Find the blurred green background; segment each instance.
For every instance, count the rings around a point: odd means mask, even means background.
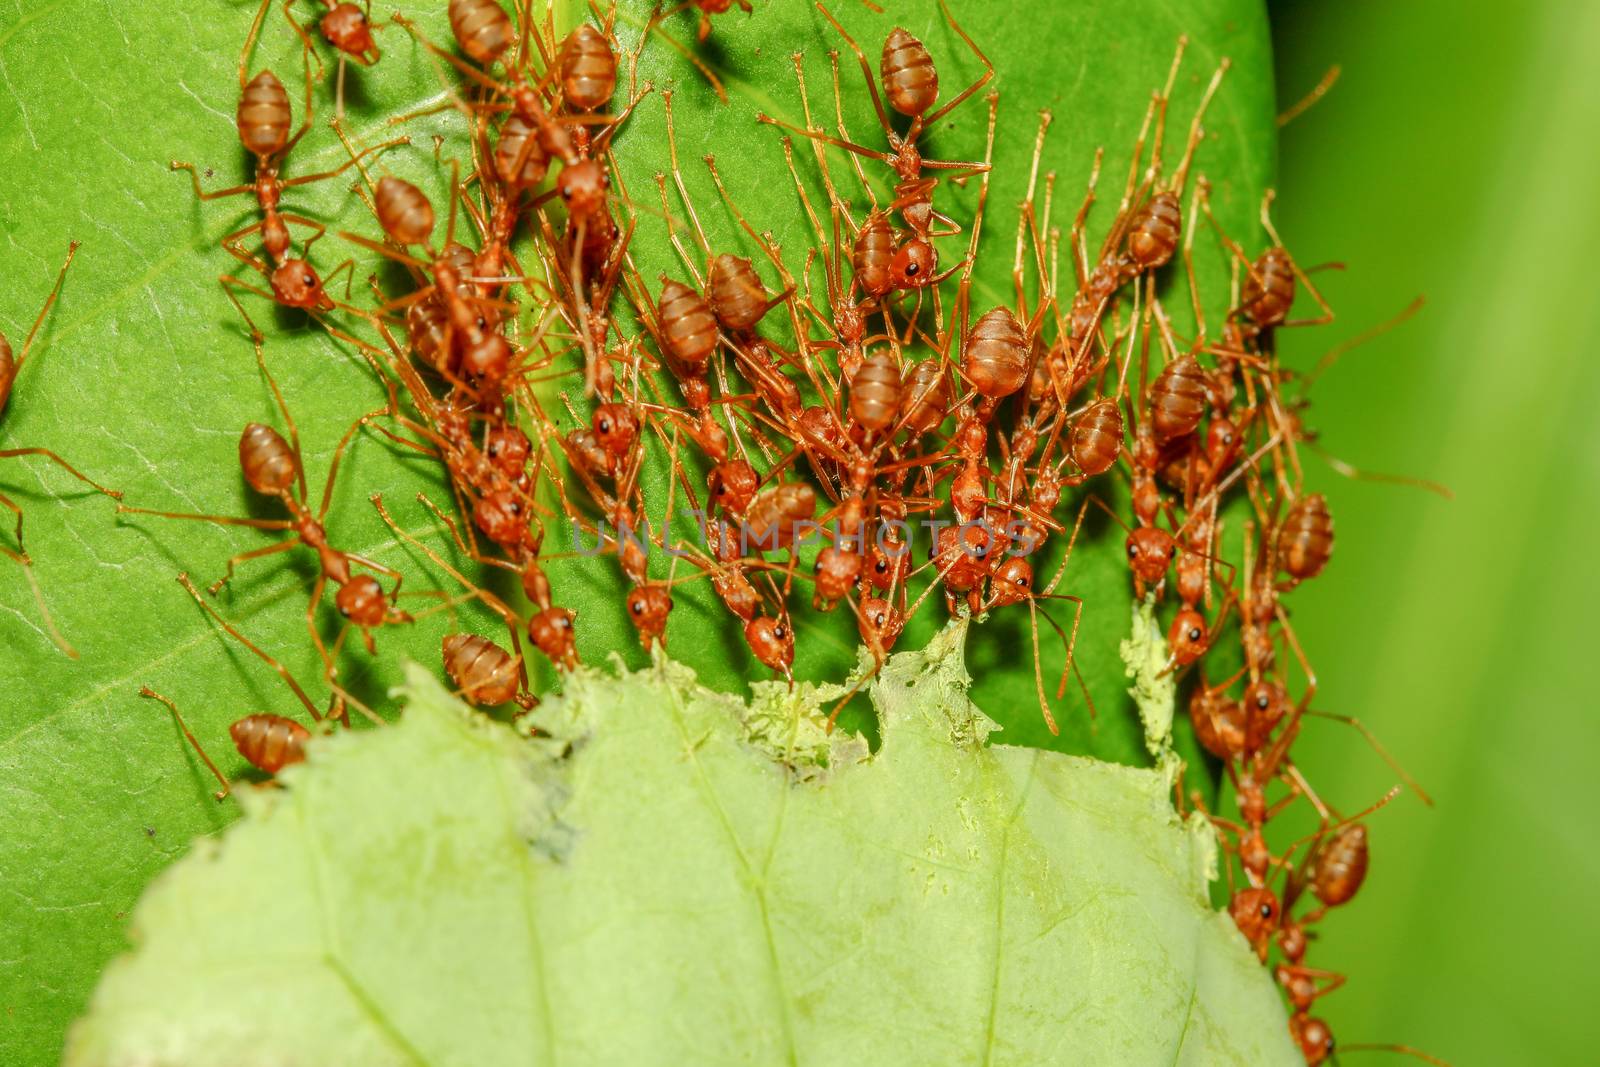
[[[1280,101],[1297,100],[1336,62],[1344,76],[1326,100],[1282,131],[1279,222],[1301,262],[1346,261],[1348,272],[1320,275],[1340,317],[1332,328],[1283,337],[1289,364],[1307,367],[1328,344],[1391,316],[1418,292],[1429,299],[1422,316],[1351,354],[1316,386],[1310,421],[1333,452],[1355,465],[1442,480],[1457,493],[1452,503],[1415,490],[1345,480],[1312,458],[1309,480],[1328,495],[1342,537],[1329,572],[1294,596],[1298,627],[1321,678],[1321,706],[1362,717],[1437,797],[1434,811],[1405,796],[1371,821],[1373,869],[1357,903],[1330,917],[1312,961],[1353,975],[1320,1009],[1342,1042],[1403,1041],[1459,1064],[1593,1062],[1591,994],[1600,930],[1590,910],[1597,864],[1588,825],[1600,729],[1589,671],[1600,570],[1594,559],[1600,467],[1600,305],[1593,296],[1592,252],[1600,238],[1600,4],[1577,2],[1419,4],[1293,0],[1272,4]],[[1351,729],[1313,722],[1313,743],[1298,750],[1313,782],[1350,809],[1378,796],[1393,778]]]

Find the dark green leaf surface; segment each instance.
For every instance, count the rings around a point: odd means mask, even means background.
[[[214,173],[207,185],[244,181],[249,171],[233,127],[236,54],[256,6],[247,2],[189,5],[64,0],[0,15],[0,77],[8,103],[0,129],[0,228],[6,235],[0,327],[20,342],[72,237],[84,245],[0,428],[3,444],[52,447],[141,506],[267,516],[239,478],[235,443],[244,422],[277,418],[238,319],[215,280],[236,265],[215,241],[257,217],[246,198],[200,205],[167,161],[183,157]],[[280,681],[208,621],[173,579],[181,569],[209,581],[230,554],[268,543],[252,531],[113,515],[110,503],[37,460],[0,460],[0,486],[28,509],[28,543],[56,621],[83,655],[71,663],[48,642],[21,571],[0,566],[0,975],[0,1061],[48,1063],[104,961],[123,944],[123,919],[140,887],[202,834],[233,817],[209,801],[210,781],[162,709],[135,696],[142,683],[171,695],[228,774],[245,770],[226,742],[226,724],[246,712],[295,710]],[[1254,2],[1213,0],[1189,5],[1086,3],[996,19],[990,4],[958,3],[955,11],[995,61],[1002,103],[979,298],[1010,292],[1011,238],[1040,106],[1055,112],[1044,167],[1057,173],[1057,220],[1074,211],[1097,144],[1108,148],[1095,236],[1108,224],[1145,102],[1163,79],[1180,30],[1193,39],[1172,112],[1180,129],[1220,56],[1234,60],[1198,158],[1228,229],[1248,235],[1255,204],[1273,169],[1272,88],[1263,14]],[[803,51],[815,101],[829,100],[826,53],[838,40],[813,7],[792,1],[721,19],[707,53],[728,82],[732,104],[716,105],[699,76],[660,40],[644,49],[639,76],[676,89],[684,172],[713,240],[748,252],[704,178],[698,157],[713,150],[743,211],[780,240],[794,270],[807,241],[775,131],[755,125],[755,111],[799,118],[789,53]],[[1014,611],[973,629],[968,657],[979,697],[1016,743],[1045,743],[1137,763],[1145,758],[1115,653],[1129,616],[1120,532],[1091,520],[1064,587],[1087,601],[1080,656],[1100,716],[1091,726],[1076,697],[1057,707],[1064,738],[1047,737],[1033,697],[1026,616]],[[322,482],[334,444],[355,416],[381,403],[381,392],[355,354],[297,316],[249,304],[268,334],[267,354],[301,429],[312,486]],[[435,524],[411,499],[421,489],[440,497],[441,481],[428,461],[399,458],[376,438],[359,437],[340,474],[329,529],[336,542],[407,570],[409,587],[426,588],[425,569],[374,517],[365,497],[381,490],[404,525],[440,543]],[[217,605],[311,685],[320,671],[304,627],[312,562],[299,552],[248,568]],[[385,29],[383,63],[352,76],[350,126],[367,142],[389,135],[387,115],[440,99],[440,71],[400,33]],[[620,607],[613,565],[604,562],[557,571],[557,596],[580,613],[586,659],[618,650],[634,665],[644,660]],[[669,634],[673,650],[715,687],[738,689],[757,671],[734,630],[687,589]],[[930,3],[917,0],[882,16],[841,3],[840,17],[869,48],[897,21],[929,42],[947,86],[966,84],[979,68]],[[397,681],[401,652],[432,664],[448,620],[441,614],[405,630],[379,633],[381,659],[346,654],[345,679],[375,702]],[[655,203],[652,175],[666,165],[660,92],[648,97],[616,144],[627,185],[643,204]],[[462,122],[450,114],[408,124],[414,146],[386,153],[379,168],[424,183],[444,200],[429,135],[437,130],[460,155]],[[376,233],[376,226],[342,180],[294,191],[294,206],[332,225]],[[984,104],[973,101],[930,137],[929,155],[981,153]],[[292,154],[293,174],[336,166],[344,152],[322,122],[332,108],[322,90],[318,126]],[[299,46],[274,10],[254,65],[272,65],[295,93]],[[641,211],[636,258],[646,278],[676,267],[660,217]],[[837,677],[847,657],[803,618],[800,675]],[[851,129],[865,140],[874,126],[858,70],[843,76]],[[626,5],[618,32],[631,49],[647,9]],[[1201,263],[1203,287],[1219,295],[1227,281],[1221,259]],[[316,249],[325,274],[350,251],[331,236]],[[438,11],[413,13],[438,40],[448,36]],[[461,623],[493,636],[490,621],[463,607]],[[976,191],[944,191],[959,218]],[[666,31],[692,45],[687,14]],[[1047,679],[1061,665],[1045,640]]]

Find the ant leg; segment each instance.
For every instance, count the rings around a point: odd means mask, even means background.
[[[298,546],[300,542],[296,540],[286,540],[235,555],[226,562],[224,575],[208,586],[208,592],[214,596],[231,580],[238,565],[254,560],[268,557]]]
[[[345,452],[355,435],[364,426],[374,419],[388,413],[389,408],[385,407],[366,413],[353,422],[337,444],[330,462],[323,493],[317,516],[319,522],[325,519],[331,505],[331,500],[337,474]]]
[[[23,570],[32,591],[46,629],[51,640],[63,653],[74,659],[79,659],[79,654],[59,631],[47,606],[32,567],[32,562],[25,552],[16,551],[0,544],[0,554],[16,562]],[[0,493],[0,504],[16,510],[16,505]],[[20,524],[20,509],[18,511]]]
[[[263,297],[276,303],[275,295],[235,276],[224,274],[218,279],[228,297],[249,327],[252,339],[259,339],[264,336],[233,290],[241,289]]]
[[[304,470],[304,462],[297,428],[281,391],[264,358],[263,338],[257,332],[252,338],[258,367],[266,379],[289,432],[289,440],[296,460],[297,476],[300,492],[300,499],[304,501],[308,493]]]
[[[923,128],[931,126],[967,99],[980,90],[993,78],[995,72],[991,62],[979,47],[958,23],[945,0],[940,0],[940,7],[951,27],[976,55],[984,68],[984,73],[974,82],[933,112],[924,116],[918,124]]]
[[[1172,190],[1180,193],[1196,150],[1204,135],[1202,124],[1203,118],[1220,86],[1224,76],[1231,67],[1231,60],[1224,56],[1212,77],[1192,119],[1184,154],[1178,168],[1173,177]]]
[[[229,634],[257,656],[282,678],[314,719],[320,721],[323,717],[287,668],[248,639],[203,598],[186,573],[181,573],[177,579],[200,606]]]
[[[283,519],[275,520],[180,512],[172,512],[136,507],[119,503],[117,509],[118,513],[143,514],[166,518],[209,522],[220,525],[242,526],[271,531],[284,531],[292,529],[294,524],[289,520]]]
[[[38,456],[48,459],[79,480],[101,493],[116,500],[122,500],[123,491],[106,488],[83,474],[54,452],[47,449],[35,447],[20,448],[0,450],[0,459],[24,456]]]
[[[248,83],[247,75],[249,60],[266,14],[271,4],[271,0],[263,0],[254,18],[240,54],[238,69],[238,77],[240,89],[244,89]]]
[[[1342,722],[1356,729],[1374,750],[1423,802],[1429,806],[1433,806],[1433,801],[1430,795],[1422,789],[1412,777],[1385,748],[1367,726],[1357,717],[1308,709],[1306,714],[1321,718]]]
[[[303,26],[292,17],[291,9],[296,0],[284,0],[283,9],[284,17],[302,42],[304,61],[308,63],[314,57],[318,68],[317,78],[320,82],[325,73],[325,68],[320,55],[316,53],[312,39]]]
[[[412,143],[408,134],[403,136],[368,147],[352,155],[349,159],[332,170],[298,177],[282,182],[283,187],[287,188],[306,184],[338,176],[365,157],[389,148]]]
[[[663,90],[670,164],[673,180],[700,245],[709,258],[710,252],[710,245],[688,192],[682,176],[676,147],[675,128],[671,104],[672,90]]]
[[[68,269],[72,263],[80,243],[75,240],[71,240],[66,258],[58,271],[55,282],[25,340],[20,353],[16,358],[12,371],[11,382],[15,381],[16,375],[20,372],[38,333],[45,319],[58,298]]]
[[[246,193],[255,193],[256,187],[254,183],[244,184],[208,193],[201,188],[196,166],[192,163],[174,160],[169,164],[172,171],[186,170],[190,173],[196,196],[203,201],[209,201]]]
[[[862,49],[822,3],[818,0],[817,7],[840,35],[857,58],[872,99],[875,111],[882,127],[891,144],[896,144],[899,138],[884,108],[878,89],[877,81]]]
[[[181,731],[222,787],[214,796],[217,801],[225,799],[231,788],[227,780],[203,748],[184,720],[175,704],[169,699],[146,686],[140,686],[139,695],[162,703],[170,710]]]
[[[664,20],[694,4],[696,0],[683,0],[683,2],[664,13],[657,11],[648,21],[646,31],[653,30],[676,51],[698,69],[706,79],[721,102],[726,105],[729,99],[726,90],[721,81],[706,63],[697,56],[695,52],[665,32],[661,25]],[[702,14],[702,26],[709,33],[709,19]],[[704,41],[704,34],[699,34],[699,40]]]
[[[25,566],[31,566],[31,558],[27,555],[23,540],[23,512],[21,507],[4,494],[0,492],[0,505],[14,512],[16,517],[15,539],[17,543],[19,555],[15,557],[19,563]]]

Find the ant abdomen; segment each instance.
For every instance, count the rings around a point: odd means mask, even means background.
[[[271,427],[260,423],[249,423],[242,432],[239,443],[239,459],[247,483],[255,491],[264,495],[278,495],[287,492],[298,477],[299,467],[294,451],[278,431]]]
[[[881,432],[893,425],[899,412],[903,388],[902,377],[898,359],[894,352],[888,349],[880,349],[866,356],[850,383],[850,413],[855,422],[869,431]]]
[[[708,273],[708,295],[710,305],[719,322],[729,330],[744,331],[753,328],[768,310],[767,295],[764,285],[749,259],[724,253],[713,258]]]
[[[856,280],[864,292],[873,297],[888,294],[893,287],[891,268],[896,252],[895,236],[887,216],[879,212],[872,212],[864,221],[854,243],[851,256]]]
[[[449,0],[448,15],[453,33],[464,52],[475,61],[487,66],[495,61],[513,42],[514,30],[509,17],[495,0]]]
[[[1330,907],[1345,903],[1353,897],[1360,888],[1366,876],[1369,858],[1366,826],[1358,823],[1343,827],[1319,848],[1313,860],[1310,877],[1312,890],[1323,904]]]
[[[246,149],[261,158],[270,157],[282,151],[287,145],[292,116],[288,94],[279,79],[269,70],[262,70],[242,90],[237,110],[236,121],[241,141]]]
[[[520,116],[513,114],[508,116],[500,128],[493,155],[495,171],[502,182],[515,188],[524,188],[537,185],[544,180],[549,168],[550,155],[538,138],[536,128]]]
[[[909,117],[921,116],[934,104],[938,94],[938,74],[931,55],[921,41],[903,29],[896,26],[888,35],[883,48],[880,70],[884,92],[893,110]]]
[[[1185,436],[1195,430],[1205,413],[1208,395],[1206,375],[1193,355],[1186,355],[1166,365],[1152,384],[1149,397],[1150,419],[1155,434],[1163,441]]]
[[[668,279],[664,282],[658,309],[664,344],[670,356],[691,373],[697,373],[708,364],[717,344],[717,321],[705,299],[693,289],[675,280]]]
[[[1070,448],[1072,459],[1082,473],[1089,476],[1099,475],[1112,467],[1119,457],[1123,441],[1123,424],[1121,412],[1115,400],[1110,398],[1102,398],[1091,405],[1073,426],[1070,439]]]
[[[305,761],[305,743],[310,739],[310,732],[292,719],[269,713],[261,713],[247,716],[233,723],[228,730],[241,756],[258,769],[274,776],[284,768]]]
[[[968,333],[963,358],[963,372],[976,392],[989,399],[997,400],[1015,393],[1027,380],[1029,345],[1026,334],[1013,313],[1005,307],[995,307],[981,316]]]
[[[1241,297],[1241,305],[1252,321],[1264,328],[1283,324],[1295,299],[1296,282],[1293,263],[1287,251],[1280,247],[1273,247],[1264,252],[1252,266],[1244,281]]]
[[[912,363],[904,379],[901,394],[899,420],[908,433],[914,436],[925,433],[941,424],[947,416],[950,402],[948,380],[938,359],[927,359]]]
[[[1153,196],[1134,218],[1127,237],[1128,256],[1142,269],[1153,269],[1164,265],[1171,260],[1181,238],[1182,227],[1180,203],[1176,193],[1163,191]]]
[[[375,199],[376,209],[380,224],[388,235],[402,245],[424,244],[428,241],[435,223],[435,213],[430,201],[417,187],[401,179],[385,176],[378,183]]]
[[[1297,581],[1313,578],[1320,574],[1331,558],[1334,540],[1333,522],[1324,495],[1312,494],[1295,502],[1286,516],[1277,538],[1277,550],[1281,568]]]
[[[456,633],[446,635],[442,641],[443,664],[446,672],[465,698],[475,705],[492,706],[507,703],[515,698],[520,688],[520,660],[490,640],[475,634]]]
[[[616,59],[604,34],[590,24],[581,24],[571,33],[564,43],[561,54],[561,74],[563,91],[567,102],[580,110],[590,111],[603,107],[610,101],[616,85],[617,69]]]

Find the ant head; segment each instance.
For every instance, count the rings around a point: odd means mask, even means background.
[[[1327,1059],[1334,1051],[1335,1043],[1330,1027],[1323,1020],[1297,1012],[1290,1020],[1291,1034],[1299,1046],[1309,1067],[1316,1067]]]
[[[758,489],[759,479],[753,468],[747,461],[741,459],[724,462],[713,467],[707,477],[708,491],[714,503],[728,512],[739,513],[749,506]]]
[[[908,576],[911,562],[909,546],[895,541],[887,544],[878,543],[873,546],[871,563],[866,567],[865,579],[869,585],[879,590],[888,590],[897,585],[903,588]]]
[[[319,24],[323,36],[338,50],[359,59],[375,47],[368,20],[363,10],[354,3],[342,2],[335,6],[324,15]]]
[[[857,553],[845,550],[835,546],[828,546],[819,551],[813,567],[816,589],[814,603],[819,609],[836,602],[846,595],[859,577],[863,564],[862,557]]]
[[[914,237],[905,242],[896,252],[890,263],[891,288],[896,289],[915,289],[924,287],[931,283],[937,268],[937,256],[931,243],[921,238]]]
[[[1130,532],[1126,540],[1126,550],[1130,567],[1138,578],[1149,583],[1155,583],[1163,578],[1174,557],[1176,549],[1175,541],[1169,533],[1154,526],[1141,526]]]
[[[1237,891],[1230,902],[1229,911],[1237,926],[1259,954],[1264,954],[1267,942],[1277,925],[1280,912],[1276,895],[1267,887],[1249,887]]]
[[[592,418],[592,429],[601,446],[614,456],[624,457],[632,447],[638,436],[638,422],[632,411],[625,405],[617,403],[605,403],[597,407]]]
[[[336,608],[342,616],[363,629],[380,626],[387,620],[389,609],[389,602],[379,582],[371,576],[363,574],[354,577],[339,588],[335,598]]]
[[[1206,457],[1213,469],[1219,470],[1227,466],[1231,461],[1239,441],[1238,429],[1231,420],[1220,416],[1213,416],[1206,432]]]
[[[641,641],[648,650],[655,641],[662,639],[673,603],[667,585],[652,583],[635,587],[626,599],[629,619],[639,632]]]
[[[1168,641],[1174,662],[1181,667],[1196,661],[1209,647],[1209,639],[1204,618],[1197,610],[1185,609],[1177,613],[1169,630]]]
[[[463,379],[477,387],[491,390],[505,378],[510,369],[512,354],[510,344],[502,334],[493,330],[474,330],[461,354],[459,373]]]
[[[498,423],[489,431],[485,448],[485,454],[499,473],[512,480],[520,478],[523,474],[531,452],[531,441],[521,429],[507,423]]]
[[[269,280],[276,300],[282,305],[309,310],[328,310],[334,307],[333,301],[323,290],[321,280],[313,267],[307,261],[296,259],[288,259],[274,269]]]
[[[556,664],[569,668],[576,664],[574,617],[571,611],[558,607],[549,607],[534,615],[529,622],[528,631],[530,640]]]
[[[862,638],[870,649],[876,648],[884,652],[891,651],[903,630],[905,623],[904,614],[893,606],[888,600],[878,597],[865,597],[861,600],[858,621],[858,628]]]
[[[710,405],[710,392],[708,383],[703,376],[691,376],[683,379],[680,383],[680,389],[686,405],[690,408],[697,411],[705,411]]]
[[[1017,603],[1033,597],[1034,570],[1028,560],[1019,555],[1004,561],[992,577],[991,596],[993,604],[1001,606]]]
[[[1252,747],[1259,747],[1285,715],[1289,702],[1287,693],[1281,684],[1269,678],[1264,678],[1248,686],[1243,697],[1243,709],[1249,725]]]
[[[479,529],[495,544],[508,548],[518,546],[522,543],[528,527],[522,502],[510,490],[498,490],[479,497],[473,508],[474,520]]]
[[[758,615],[744,626],[744,635],[753,654],[763,665],[787,675],[792,667],[794,656],[794,637],[786,619]]]
[[[574,219],[586,219],[597,215],[604,207],[609,188],[609,176],[603,163],[598,160],[589,159],[565,165],[557,182],[557,190],[567,208],[570,217]]]

